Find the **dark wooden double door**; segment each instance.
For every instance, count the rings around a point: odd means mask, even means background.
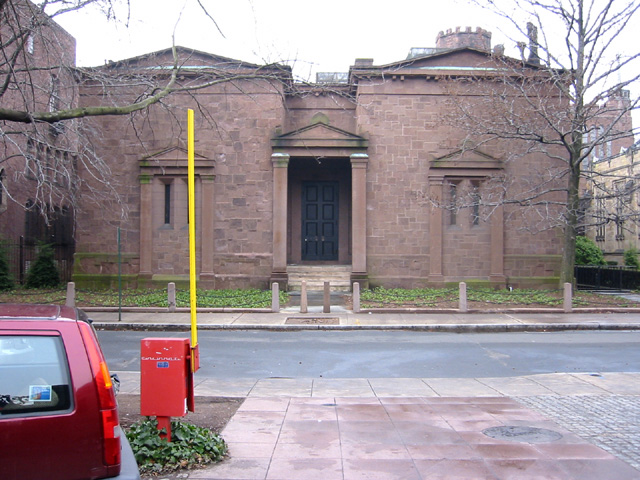
[[[302,261],[337,261],[339,240],[338,229],[339,212],[338,208],[339,186],[338,182],[318,181],[320,182],[303,182],[302,187]]]

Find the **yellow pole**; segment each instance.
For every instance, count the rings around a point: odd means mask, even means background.
[[[187,127],[188,139],[188,200],[189,210],[188,214],[189,222],[189,247],[190,269],[190,296],[191,318],[191,343],[192,353],[196,353],[195,350],[198,346],[197,329],[196,263],[195,236],[196,229],[195,212],[195,189],[194,156],[194,111],[188,108],[188,123]],[[192,354],[192,363],[193,371],[197,370],[197,359]]]

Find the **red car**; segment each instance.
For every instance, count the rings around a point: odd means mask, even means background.
[[[85,313],[75,308],[49,305],[16,305],[0,304],[0,480],[39,480],[140,479],[139,472],[130,446],[120,427],[113,383],[95,333]]]

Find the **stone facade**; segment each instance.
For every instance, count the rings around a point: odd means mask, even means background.
[[[624,251],[632,249],[640,250],[640,223],[637,213],[640,207],[640,196],[638,192],[638,180],[640,176],[639,162],[640,158],[640,145],[636,144],[629,147],[621,153],[598,161],[593,164],[594,174],[589,182],[584,196],[588,203],[585,222],[588,226],[584,229],[586,236],[592,239],[603,252],[606,260],[619,265],[624,265]]]
[[[10,248],[27,245],[29,252],[33,252],[37,241],[45,241],[56,246],[56,258],[62,270],[73,261],[73,210],[69,197],[74,188],[77,160],[73,152],[77,151],[77,137],[73,129],[61,124],[50,124],[43,122],[0,122],[0,240],[8,243]],[[23,112],[49,112],[59,108],[72,108],[77,105],[78,89],[73,70],[75,66],[75,39],[46,15],[42,13],[41,8],[28,1],[15,0],[0,8],[0,34],[3,56],[0,60],[1,108]],[[9,267],[16,281],[27,270],[19,268],[17,262],[12,262]],[[24,264],[33,258],[27,260],[22,249]]]
[[[524,190],[542,172],[560,168],[553,159],[540,153],[523,153],[513,160],[513,144],[502,142],[468,144],[469,133],[452,119],[451,83],[472,76],[484,83],[497,64],[491,53],[490,32],[466,29],[438,35],[437,48],[390,65],[376,66],[372,61],[360,59],[350,70],[345,84],[295,85],[289,69],[275,66],[271,78],[250,76],[258,66],[184,49],[177,50],[184,64],[179,82],[187,85],[206,69],[224,68],[225,74],[243,77],[188,93],[176,93],[139,115],[91,118],[86,124],[97,134],[92,142],[110,167],[110,177],[122,203],[87,205],[76,216],[76,257],[74,281],[82,285],[105,285],[115,280],[116,229],[121,228],[124,278],[132,287],[188,280],[186,111],[196,110],[195,166],[197,267],[200,286],[208,288],[263,287],[276,280],[286,289],[289,265],[350,265],[352,279],[366,286],[409,287],[439,286],[464,280],[492,286],[556,286],[562,245],[557,230],[539,222],[533,211],[490,200],[498,187]],[[140,92],[127,81],[135,76],[155,75],[174,60],[169,50],[106,65],[97,70],[111,80],[108,88],[87,78],[78,85],[81,106],[101,105],[111,97],[134,100]],[[465,102],[481,102],[483,90],[466,92]],[[83,177],[83,188],[102,188],[89,177]]]

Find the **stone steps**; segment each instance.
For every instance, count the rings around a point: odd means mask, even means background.
[[[287,267],[287,271],[289,278],[288,282],[290,291],[300,291],[303,279],[306,281],[307,291],[322,291],[324,288],[324,281],[330,282],[332,291],[351,292],[351,266],[345,265],[291,265]]]

